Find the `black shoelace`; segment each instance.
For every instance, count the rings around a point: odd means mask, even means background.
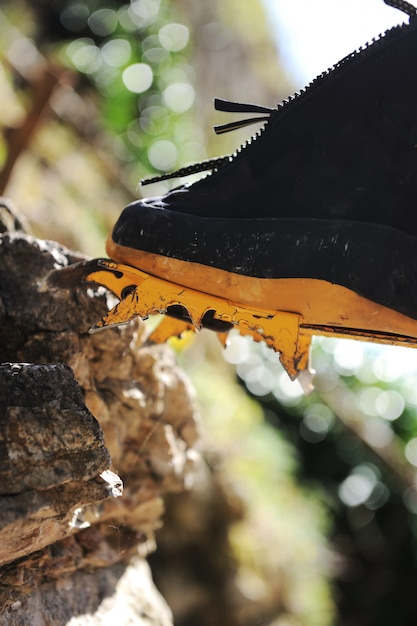
[[[221,134],[242,128],[251,124],[259,122],[268,121],[272,113],[277,111],[277,109],[262,106],[253,104],[238,103],[216,98],[214,102],[215,109],[222,112],[239,113],[262,114],[257,116],[235,121],[230,123],[219,125],[214,127],[215,134]],[[173,172],[140,181],[142,185],[145,185],[170,179],[188,176],[193,174],[211,170],[214,171],[232,160],[233,156],[230,155],[206,160],[190,165],[186,166]]]
[[[385,4],[397,9],[409,15],[411,18],[417,16],[417,10],[415,6],[408,2],[404,0],[384,0]]]

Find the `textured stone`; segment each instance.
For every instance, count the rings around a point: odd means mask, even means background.
[[[145,557],[154,547],[154,532],[161,524],[164,495],[190,486],[199,457],[194,447],[199,432],[192,391],[168,347],[147,344],[145,326],[139,319],[125,327],[90,335],[89,328],[107,312],[109,295],[103,289],[69,282],[64,289],[47,287],[46,278],[51,271],[70,266],[82,258],[53,242],[41,241],[18,231],[0,234],[0,349],[3,363],[0,367],[0,566],[0,601],[5,610],[0,615],[0,624],[69,624],[76,626],[109,623],[106,616],[118,616],[117,624],[168,626],[172,621],[169,610],[153,589],[145,563],[138,556]]]
[[[129,566],[119,562],[107,567],[98,568],[92,571],[85,568],[75,570],[70,573],[65,566],[69,563],[82,563],[82,552],[75,547],[70,552],[70,546],[66,545],[66,553],[64,558],[56,553],[54,561],[58,569],[49,573],[49,579],[39,586],[35,585],[26,594],[24,583],[10,593],[7,603],[0,615],[0,626],[24,626],[36,624],[36,626],[102,626],[106,625],[129,626],[172,626],[172,615],[167,605],[152,583],[149,567],[144,559],[135,558]],[[33,570],[43,566],[34,560],[31,565]]]
[[[36,365],[19,363],[0,364],[0,495],[17,493],[30,489],[43,490],[72,481],[88,481],[110,466],[110,456],[104,445],[104,439],[99,424],[85,406],[79,386],[76,382],[71,369],[63,364]]]

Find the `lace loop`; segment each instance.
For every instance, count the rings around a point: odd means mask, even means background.
[[[255,117],[220,125],[214,127],[215,134],[221,134],[242,128],[248,125],[259,122],[268,121],[271,115],[276,109],[258,105],[234,102],[217,98],[214,100],[214,107],[217,111],[236,113],[259,113],[264,114],[259,117]],[[173,172],[164,174],[140,181],[142,186],[175,178],[183,177],[206,171],[213,171],[229,162],[233,158],[230,156],[225,156],[207,160],[178,169]]]
[[[276,109],[260,105],[243,103],[242,103],[215,98],[214,102],[214,106],[215,110],[224,112],[239,113],[259,113],[270,114]]]
[[[234,102],[217,98],[214,100],[214,106],[216,110],[224,112],[239,113],[262,113],[262,117],[254,117],[229,123],[214,126],[214,130],[216,134],[221,134],[242,128],[251,124],[268,120],[270,116],[275,110],[275,109],[259,105]]]

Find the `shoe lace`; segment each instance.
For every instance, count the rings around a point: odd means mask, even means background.
[[[257,116],[235,121],[230,123],[214,126],[214,130],[217,134],[221,134],[242,128],[252,124],[269,120],[272,113],[277,112],[277,108],[270,108],[259,105],[234,102],[218,98],[214,100],[214,106],[216,110],[224,112],[257,114]],[[153,183],[175,178],[183,177],[206,171],[215,171],[233,159],[232,155],[219,157],[210,159],[186,166],[177,170],[147,179],[141,181],[142,186]]]
[[[407,14],[412,18],[417,16],[417,8],[410,3],[404,0],[384,0],[385,4],[386,4],[394,8],[398,9]]]
[[[214,126],[214,130],[217,134],[221,134],[242,128],[254,123],[265,121],[269,120],[272,114],[277,112],[282,108],[282,104],[275,108],[271,108],[253,104],[240,103],[217,98],[214,100],[214,106],[216,110],[224,112],[257,114],[257,116],[235,121],[230,123]],[[235,155],[228,155],[220,157],[213,158],[183,167],[172,172],[152,177],[152,178],[141,180],[142,186],[175,178],[185,177],[194,174],[206,171],[210,171],[214,172],[226,164],[232,162]],[[411,19],[417,19],[417,8],[413,5],[405,0],[384,0],[385,4],[397,9],[409,15]],[[287,103],[294,98],[290,97]]]

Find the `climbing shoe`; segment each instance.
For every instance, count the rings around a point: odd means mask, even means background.
[[[400,0],[384,0],[409,15],[405,24],[392,28],[315,79],[307,88],[273,109],[216,100],[218,110],[251,114],[250,119],[218,127],[216,132],[224,132],[256,120],[264,122],[263,129],[234,155],[191,166],[159,178],[180,177],[206,170],[211,172],[196,183],[180,185],[163,196],[136,201],[124,209],[106,243],[110,260],[101,260],[88,274],[88,279],[107,286],[121,301],[95,329],[162,312],[168,314],[152,338],[159,342],[188,329],[212,328],[224,340],[231,327],[275,348],[292,379],[308,369],[309,342],[313,335],[347,337],[417,347],[417,8]]]

